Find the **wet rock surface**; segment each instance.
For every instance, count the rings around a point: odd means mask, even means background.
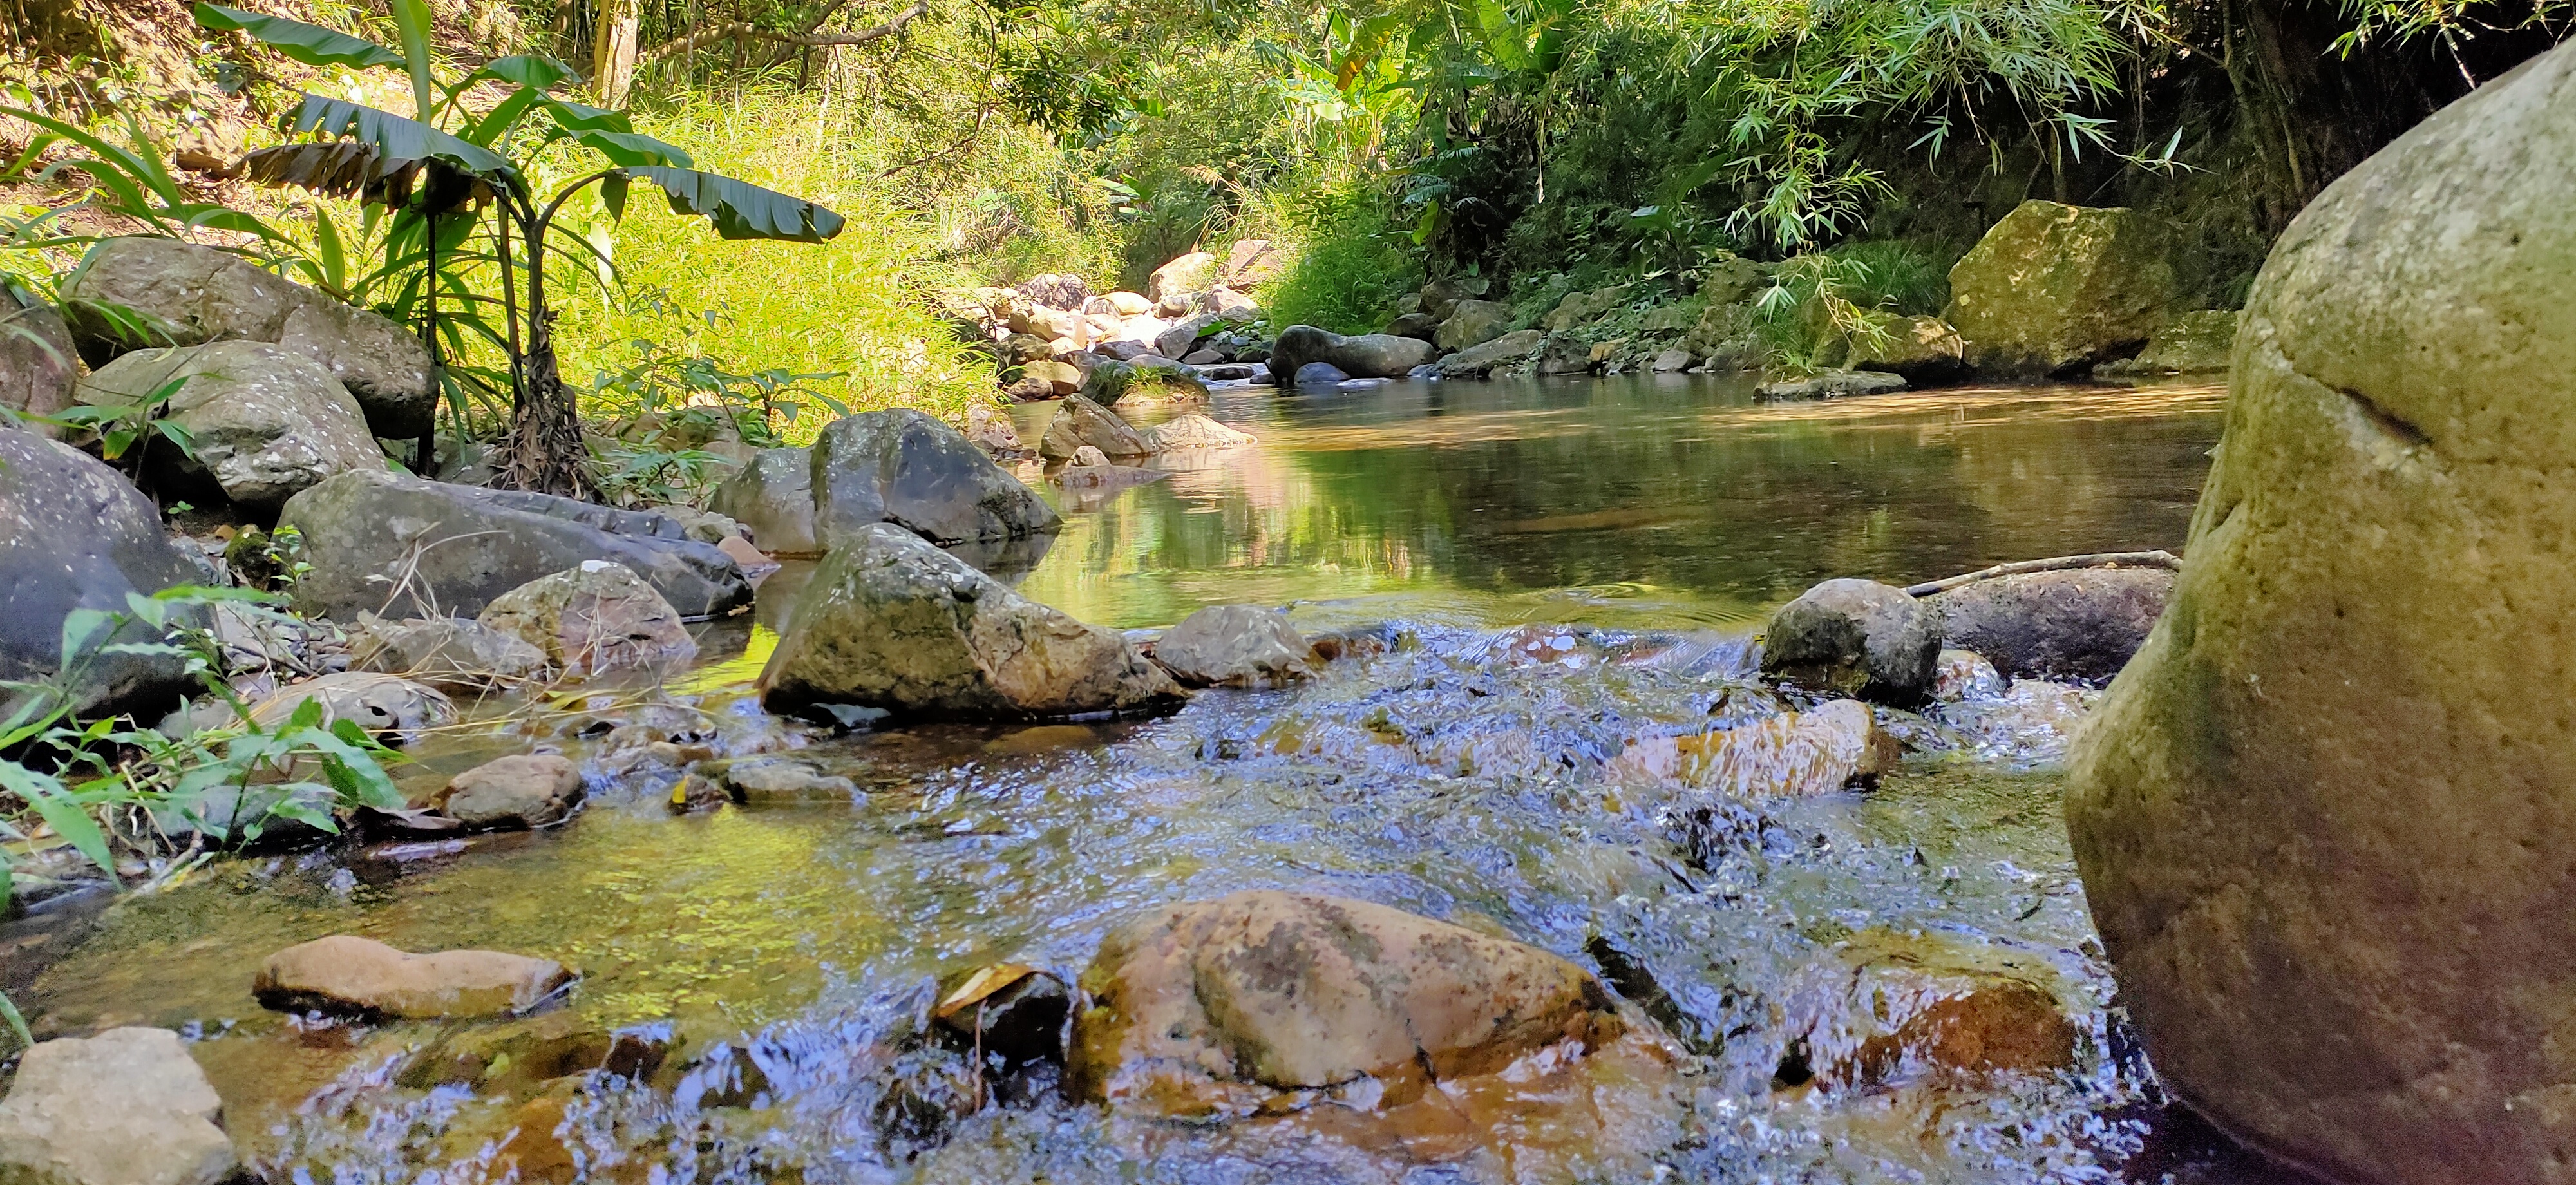
[[[9,609],[0,615],[0,679],[26,682],[60,671],[63,622],[76,608],[123,611],[128,594],[149,594],[204,577],[163,533],[158,508],[120,475],[86,454],[26,431],[0,425],[0,597]],[[175,655],[101,654],[72,687],[83,710],[163,707],[202,687]],[[109,640],[117,643],[157,641],[146,626],[128,625]],[[0,690],[0,704],[14,712],[20,694]]]
[[[1929,610],[1940,619],[1946,645],[1981,654],[2006,676],[2018,678],[2105,680],[2116,674],[2144,642],[2165,607],[2176,573],[2164,568],[2093,568],[2012,575],[1974,582],[1927,598]]]
[[[827,426],[812,449],[811,476],[817,542],[829,550],[877,523],[891,523],[936,543],[1004,540],[1055,530],[1061,521],[1045,502],[952,427],[913,409],[887,409],[847,417]]]
[[[85,1039],[67,1038],[38,1043],[21,1057],[7,1098],[0,1101],[0,1179],[37,1185],[214,1185],[233,1177],[240,1165],[232,1141],[217,1124],[223,1103],[177,1033],[157,1028],[123,1027]]]
[[[1822,582],[1773,614],[1764,631],[1763,673],[1815,690],[1835,692],[1902,706],[1920,702],[1932,690],[1942,638],[1940,619],[1917,599],[1896,588],[1866,580],[1843,578]]]
[[[335,935],[292,946],[267,958],[251,988],[262,1005],[280,1011],[342,1013],[366,1016],[418,1018],[467,1018],[519,1012],[535,1007],[572,980],[573,973],[552,960],[485,950],[454,950],[414,954],[357,936]]]
[[[1611,766],[1616,775],[1736,798],[1776,795],[1805,796],[1874,785],[1882,775],[1893,770],[1901,754],[1900,742],[1877,726],[1868,707],[1853,700],[1836,700],[1806,711],[1785,713],[1706,732],[1673,737],[1646,737],[1631,743]]]
[[[1901,374],[1873,370],[1829,370],[1806,377],[1783,379],[1764,383],[1756,390],[1761,398],[1773,400],[1825,399],[1885,394],[1907,390],[1908,382]]]
[[[946,553],[896,529],[878,526],[833,549],[806,588],[789,627],[760,677],[766,704],[776,712],[822,703],[855,705],[920,716],[1017,718],[1158,710],[1178,705],[1179,691],[1165,674],[1137,654],[1121,636],[1026,599]]]
[[[1807,969],[1788,993],[1788,1043],[1783,1049],[1778,1085],[1844,1091],[1926,1082],[1971,1083],[2011,1075],[2045,1075],[2070,1069],[2076,1063],[2079,1034],[2054,992],[2055,974],[2043,961],[2008,950],[1981,949],[1929,935],[1906,936],[1873,929],[1854,935]]]
[[[622,668],[683,662],[697,655],[697,645],[681,622],[679,612],[631,570],[612,561],[594,560],[538,579],[493,599],[478,618],[478,624],[540,649],[550,666],[580,677]]]
[[[751,586],[736,563],[716,547],[689,539],[681,525],[662,515],[618,510],[540,494],[487,490],[378,471],[344,473],[289,500],[279,520],[302,531],[311,573],[296,586],[297,605],[307,612],[353,620],[360,613],[402,613],[424,600],[446,615],[478,615],[496,598],[533,580],[595,560],[613,561],[633,571],[685,617],[722,613],[751,600]],[[408,573],[410,587],[391,583]]]
[[[1093,1002],[1077,1019],[1069,1077],[1079,1095],[1151,1114],[1198,1116],[1249,1111],[1275,1092],[1343,1087],[1364,1078],[1439,1081],[1502,1070],[1523,1055],[1565,1041],[1582,1047],[1615,1038],[1622,1025],[1607,994],[1589,973],[1544,951],[1385,907],[1309,894],[1251,892],[1155,912],[1110,934],[1082,980]]]
[[[2576,658],[2560,641],[2560,590],[2576,586],[2576,564],[2562,542],[2576,521],[2568,486],[2549,478],[2576,458],[2565,407],[2576,338],[2567,321],[2576,213],[2563,199],[2576,174],[2576,54],[2562,47],[2469,94],[2333,183],[2291,223],[2253,286],[2237,345],[2227,421],[2167,612],[2079,739],[2066,813],[2092,911],[2155,1069],[2191,1105],[2270,1151],[2354,1182],[2556,1180],[2576,1133],[2564,1039],[2576,916],[2564,907],[2576,859],[2567,800],[2576,747],[2564,710]]]
[[[1193,613],[1155,642],[1153,660],[1186,686],[1264,686],[1292,681],[1312,675],[1312,649],[1280,612],[1256,606],[1211,606]]]
[[[1195,449],[1228,449],[1256,443],[1256,437],[1227,426],[1203,415],[1192,413],[1176,416],[1145,432],[1145,442],[1150,451],[1157,454]]]

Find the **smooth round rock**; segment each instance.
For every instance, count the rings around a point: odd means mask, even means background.
[[[1763,632],[1763,674],[1803,687],[1902,706],[1922,702],[1934,685],[1942,636],[1939,620],[1922,602],[1895,587],[1867,580],[1846,578],[1823,581],[1775,613]]]

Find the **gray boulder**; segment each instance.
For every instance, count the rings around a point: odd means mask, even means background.
[[[352,633],[352,669],[398,675],[449,691],[480,691],[511,682],[540,678],[546,673],[547,653],[520,638],[471,620],[452,618],[393,621],[370,620]]]
[[[0,1181],[33,1185],[215,1185],[236,1175],[240,1163],[231,1141],[218,1124],[223,1102],[176,1032],[157,1028],[127,1027],[107,1030],[87,1039],[67,1038],[40,1042],[23,1055],[6,1101],[0,1101]]]
[[[1100,712],[1152,712],[1179,706],[1182,693],[1166,674],[1135,652],[1119,632],[1089,625],[1023,597],[907,531],[880,523],[862,528],[829,553],[807,586],[760,680],[764,705],[778,713],[820,704],[845,704],[879,708],[902,716],[980,719],[1056,718]]]
[[[2560,46],[2473,90],[2331,184],[2290,223],[2252,287],[2235,350],[2225,422],[2167,612],[2074,742],[2065,810],[2073,854],[2123,1002],[2166,1089],[2233,1135],[2329,1179],[2358,1183],[2537,1183],[2567,1180],[2576,1124],[2570,1001],[2576,1001],[2576,734],[2568,716],[2576,653],[2566,642],[2569,590],[2576,589],[2576,421],[2569,417],[2576,352],[2576,46]]]
[[[1308,362],[1297,367],[1293,373],[1292,385],[1301,388],[1337,387],[1350,380],[1351,376],[1330,362]]]
[[[751,532],[751,540],[768,554],[779,556],[817,555],[822,550],[816,538],[811,451],[805,448],[774,448],[759,451],[741,470],[714,489],[709,509],[739,522]]]
[[[2096,568],[2006,576],[1971,583],[1929,598],[1930,610],[1941,619],[1946,645],[1981,654],[2003,674],[2015,678],[2098,680],[2113,677],[2141,646],[2164,607],[2176,574],[2163,568]]]
[[[546,575],[600,558],[629,567],[685,617],[719,614],[751,600],[752,588],[735,561],[713,546],[687,539],[682,526],[665,516],[607,508],[543,494],[492,490],[435,482],[376,469],[341,474],[288,500],[279,523],[300,529],[311,570],[296,586],[299,608],[352,621],[360,613],[409,608],[415,597],[433,605],[437,615],[478,615],[499,595]],[[407,588],[392,582],[407,575]]]
[[[479,615],[478,624],[515,637],[544,652],[549,664],[577,677],[615,669],[682,662],[695,657],[699,649],[670,603],[631,570],[610,560],[590,560],[561,572],[549,574],[496,597]]]
[[[356,403],[333,377],[310,357],[265,342],[223,341],[194,347],[142,350],[125,354],[81,381],[75,397],[92,406],[132,405],[150,400],[173,382],[182,383],[168,399],[167,418],[191,435],[194,457],[166,445],[152,447],[147,465],[157,487],[182,491],[209,481],[231,502],[255,513],[273,509],[295,494],[337,473],[386,467],[385,457]]]
[[[316,295],[288,315],[277,344],[315,358],[339,381],[363,411],[373,436],[408,440],[431,432],[439,404],[429,353],[415,334],[385,317]]]
[[[432,805],[444,814],[476,829],[529,829],[547,826],[565,819],[584,797],[584,785],[577,765],[558,754],[504,756],[456,775],[436,796]]]
[[[1389,334],[1339,335],[1311,326],[1291,326],[1281,331],[1268,360],[1274,373],[1293,375],[1308,362],[1326,362],[1354,377],[1400,378],[1414,367],[1429,362],[1436,352],[1432,344],[1420,339]]]
[[[1762,673],[1811,690],[1854,696],[1900,707],[1925,701],[1935,686],[1942,638],[1939,618],[1921,601],[1898,588],[1868,580],[1844,578],[1824,581],[1774,613],[1763,634]]]
[[[1017,538],[1058,529],[1062,520],[1037,494],[955,429],[925,413],[910,409],[886,409],[847,417],[828,426],[812,448],[810,480],[814,495],[817,540],[830,549],[876,522],[892,523],[937,543]]]
[[[408,743],[423,731],[455,722],[457,715],[449,698],[431,687],[387,674],[344,670],[281,688],[251,708],[251,718],[266,728],[284,725],[308,700],[320,702],[322,724],[348,720],[370,734],[390,738],[396,743]]]
[[[1210,311],[1189,317],[1160,333],[1153,340],[1154,352],[1161,356],[1178,359],[1189,353],[1199,338],[1214,331],[1226,323],[1229,318],[1220,312]]]
[[[22,430],[0,426],[0,605],[0,680],[27,682],[48,678],[59,671],[62,625],[74,608],[124,611],[127,596],[204,580],[200,571],[164,534],[158,509],[121,475],[83,452]],[[104,653],[91,662],[73,692],[77,709],[85,712],[138,711],[163,705],[202,688],[181,663],[165,657]],[[158,633],[138,623],[126,626],[111,641],[127,643],[159,642]],[[0,691],[0,717],[19,706],[15,695]]]
[[[1312,648],[1287,622],[1282,612],[1246,605],[1202,607],[1155,642],[1153,659],[1184,685],[1265,686],[1311,676]]]
[[[1483,378],[1496,369],[1518,366],[1537,358],[1546,345],[1546,334],[1535,328],[1508,333],[1489,341],[1465,349],[1442,360],[1438,365],[1439,375],[1449,378]]]
[[[134,349],[189,346],[224,340],[275,342],[283,335],[287,318],[312,295],[308,290],[228,252],[159,237],[137,236],[106,239],[91,248],[82,266],[64,281],[61,290],[71,330],[83,357],[96,367]]]
[[[1510,307],[1498,302],[1470,299],[1458,301],[1445,321],[1440,322],[1433,340],[1443,352],[1462,350],[1495,339],[1509,330],[1512,314]]]
[[[1155,450],[1144,436],[1109,409],[1078,395],[1065,398],[1041,439],[1039,449],[1041,457],[1051,460],[1070,460],[1085,446],[1096,448],[1105,457],[1133,457],[1149,454]]]
[[[1894,393],[1908,389],[1908,381],[1898,374],[1875,370],[1829,370],[1809,376],[1761,383],[1755,391],[1759,398],[1771,400],[1798,400],[1849,397]]]
[[[51,415],[71,406],[80,363],[65,320],[51,305],[10,285],[0,283],[0,408],[32,415]],[[42,426],[32,429],[48,436],[57,433]]]

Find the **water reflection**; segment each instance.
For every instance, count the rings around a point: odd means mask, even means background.
[[[1385,613],[1494,622],[1567,617],[1547,590],[1574,590],[1583,620],[1623,606],[1631,619],[1745,623],[1823,577],[1857,574],[1907,583],[2015,558],[2180,545],[2219,424],[2220,389],[1993,388],[1792,404],[1759,403],[1738,377],[1637,376],[1575,381],[1404,383],[1356,394],[1220,393],[1210,414],[1261,439],[1255,447],[1173,460],[1180,472],[1090,510],[1067,505],[1067,528],[1020,590],[1095,623],[1129,627],[1169,624],[1202,604],[1375,597]],[[1040,433],[1055,409],[1045,403],[1016,409],[1024,438]]]

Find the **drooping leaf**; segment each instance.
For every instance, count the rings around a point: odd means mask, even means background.
[[[819,243],[838,235],[844,224],[842,216],[824,206],[714,173],[664,166],[638,166],[626,171],[662,187],[673,212],[707,217],[724,239],[774,239]]]
[[[200,2],[193,7],[197,24],[214,31],[242,31],[296,61],[315,66],[346,66],[356,68],[405,66],[404,56],[374,43],[309,23]]]
[[[486,78],[495,79],[542,92],[550,90],[567,82],[578,81],[579,75],[572,67],[549,55],[534,54],[507,56],[493,60],[468,77],[463,85],[468,85]]]
[[[367,106],[308,94],[290,118],[291,131],[328,133],[338,139],[284,145],[252,152],[245,157],[246,174],[256,183],[274,186],[288,185],[398,208],[420,201],[432,212],[442,212],[490,195],[495,188],[517,188],[520,176],[508,160],[492,151],[425,124]]]
[[[558,126],[569,132],[597,131],[632,132],[631,120],[626,112],[596,107],[572,101],[548,97],[544,105]]]
[[[438,159],[464,172],[491,180],[517,176],[514,168],[505,157],[416,120],[408,119],[364,105],[307,93],[290,118],[293,132],[319,131],[366,144],[388,163]]]
[[[638,134],[603,131],[587,131],[575,136],[577,142],[599,153],[613,164],[624,167],[664,165],[685,169],[693,167],[694,161],[686,151],[650,136]]]
[[[621,173],[603,179],[599,193],[603,206],[612,222],[621,221],[630,190],[630,178]]]

